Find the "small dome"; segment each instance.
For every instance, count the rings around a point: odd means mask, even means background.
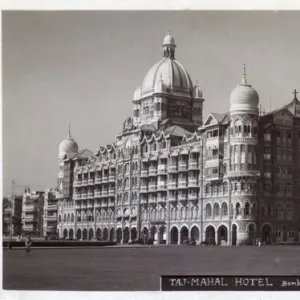
[[[71,137],[70,128],[69,131],[67,138],[60,143],[59,148],[59,157],[62,158],[66,155],[64,154],[73,154],[77,153],[79,148],[77,142]]]
[[[140,100],[141,98],[141,91],[142,93],[141,88],[140,86],[138,89],[137,88],[134,94],[134,100]]]
[[[251,85],[247,84],[245,68],[245,65],[244,67],[244,72],[242,80],[242,83],[235,88],[232,92],[230,96],[230,112],[236,112],[247,111],[248,113],[252,113],[257,114],[258,112],[259,97],[257,92]]]
[[[169,32],[165,37],[163,42],[163,46],[165,45],[169,45],[176,46],[175,43],[174,37],[171,35],[170,30]]]
[[[196,99],[201,99],[203,98],[203,94],[202,92],[196,84],[193,89],[193,98]]]

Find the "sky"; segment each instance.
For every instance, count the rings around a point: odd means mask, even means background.
[[[136,11],[87,11],[83,12],[61,11],[36,12],[24,11],[6,11],[2,13],[3,143],[3,195],[10,194],[12,179],[20,186],[30,185],[32,190],[42,190],[55,187],[58,170],[58,145],[67,135],[69,122],[71,123],[72,135],[78,143],[81,150],[86,148],[96,153],[99,146],[112,143],[116,134],[121,133],[123,120],[132,115],[132,103],[134,91],[141,83],[148,70],[162,57],[162,42],[169,29],[174,37],[177,46],[175,56],[191,76],[193,83],[197,80],[205,98],[203,115],[204,121],[211,111],[223,113],[229,110],[230,93],[240,82],[244,63],[246,63],[248,81],[258,92],[262,106],[266,112],[284,105],[293,100],[293,89],[300,89],[300,12],[231,12],[187,11],[166,12]],[[22,193],[24,189],[18,188],[14,193]]]

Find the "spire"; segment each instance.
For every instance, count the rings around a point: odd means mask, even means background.
[[[246,64],[243,64],[243,74],[241,82],[242,85],[247,85],[246,70]]]
[[[68,134],[68,138],[71,138],[71,125],[69,122]]]
[[[195,85],[197,88],[198,86],[198,80],[197,78]]]

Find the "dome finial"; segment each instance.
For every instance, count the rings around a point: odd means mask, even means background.
[[[169,28],[168,33],[168,35],[171,35],[171,32]]]
[[[175,59],[174,55],[175,53],[175,47],[176,47],[175,43],[174,38],[171,34],[170,29],[168,33],[166,36],[165,36],[162,47],[163,47],[163,56],[167,58]]]
[[[243,74],[241,84],[247,85],[246,70],[246,65],[244,62],[243,67]]]
[[[197,79],[195,84],[196,86],[197,88],[198,86],[198,79]]]
[[[71,138],[71,125],[69,122],[68,134],[68,138]]]

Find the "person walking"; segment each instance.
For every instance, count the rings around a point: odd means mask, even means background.
[[[26,250],[26,254],[27,254],[31,255],[30,254],[31,249],[32,241],[29,236],[28,237],[25,242]]]
[[[261,247],[261,241],[262,240],[258,239],[258,247]]]

